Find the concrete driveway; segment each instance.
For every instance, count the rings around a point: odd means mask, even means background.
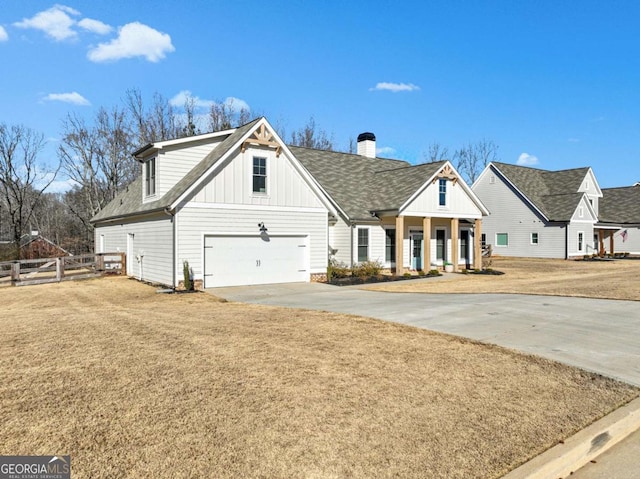
[[[315,283],[295,283],[293,284],[216,288],[206,290],[217,296],[233,301],[356,314],[452,334],[500,345],[545,357],[625,381],[640,386],[640,306],[639,302],[544,296],[493,294],[435,294],[393,293],[366,291],[356,287],[340,287]]]

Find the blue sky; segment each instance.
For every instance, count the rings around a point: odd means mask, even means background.
[[[155,92],[176,100],[187,90],[203,104],[231,98],[289,132],[304,125],[312,115],[342,149],[362,131],[374,131],[382,155],[420,163],[430,144],[436,141],[452,150],[484,138],[497,143],[499,161],[552,169],[592,166],[602,187],[625,186],[640,180],[640,40],[639,35],[640,1],[485,1],[391,2],[373,1],[273,2],[192,0],[188,2],[112,0],[108,2],[82,0],[57,3],[34,0],[3,0],[0,12],[0,122],[26,124],[50,137],[46,155],[54,155],[62,119],[71,111],[90,118],[99,107],[119,104],[127,89],[139,88],[147,99]]]

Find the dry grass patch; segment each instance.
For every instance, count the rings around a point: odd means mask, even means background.
[[[74,478],[155,477],[306,477],[310,478],[373,477],[497,477],[639,394],[630,386],[553,362],[500,348],[392,323],[346,315],[220,302],[208,294],[158,295],[153,288],[128,279],[114,278],[1,290],[0,383],[0,454],[71,454]]]
[[[492,259],[492,268],[504,272],[502,276],[455,274],[438,281],[419,282],[411,281],[373,285],[367,289],[395,292],[456,293],[512,293],[550,295],[629,300],[640,301],[640,260],[590,261],[568,261],[564,260],[496,257]]]

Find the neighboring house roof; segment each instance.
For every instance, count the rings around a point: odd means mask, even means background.
[[[629,224],[640,224],[640,186],[628,186],[630,187],[606,188],[602,189],[603,196],[599,204],[599,218],[600,222],[608,223]]]
[[[550,221],[570,221],[578,205],[584,194],[577,191],[591,168],[587,167],[556,171],[550,171],[496,162],[491,162],[495,169],[501,174],[531,202],[533,206],[537,209]]]
[[[262,118],[258,118],[234,130],[210,153],[166,193],[156,201],[143,203],[142,190],[142,178],[138,177],[120,194],[91,219],[93,223],[110,219],[160,211],[169,208],[218,161],[241,140],[243,136],[253,128]],[[148,145],[137,151],[148,149]]]
[[[45,244],[47,248],[55,249],[60,251],[68,255],[72,255],[67,251],[58,245],[50,240],[39,234],[24,234],[20,239],[20,248],[22,249],[27,247],[33,243],[39,241]]]

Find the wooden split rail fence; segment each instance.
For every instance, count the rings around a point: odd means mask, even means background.
[[[0,285],[6,285],[19,286],[63,281],[101,276],[105,274],[121,274],[126,275],[126,260],[125,253],[115,252],[83,255],[21,260],[4,262],[0,262]]]

